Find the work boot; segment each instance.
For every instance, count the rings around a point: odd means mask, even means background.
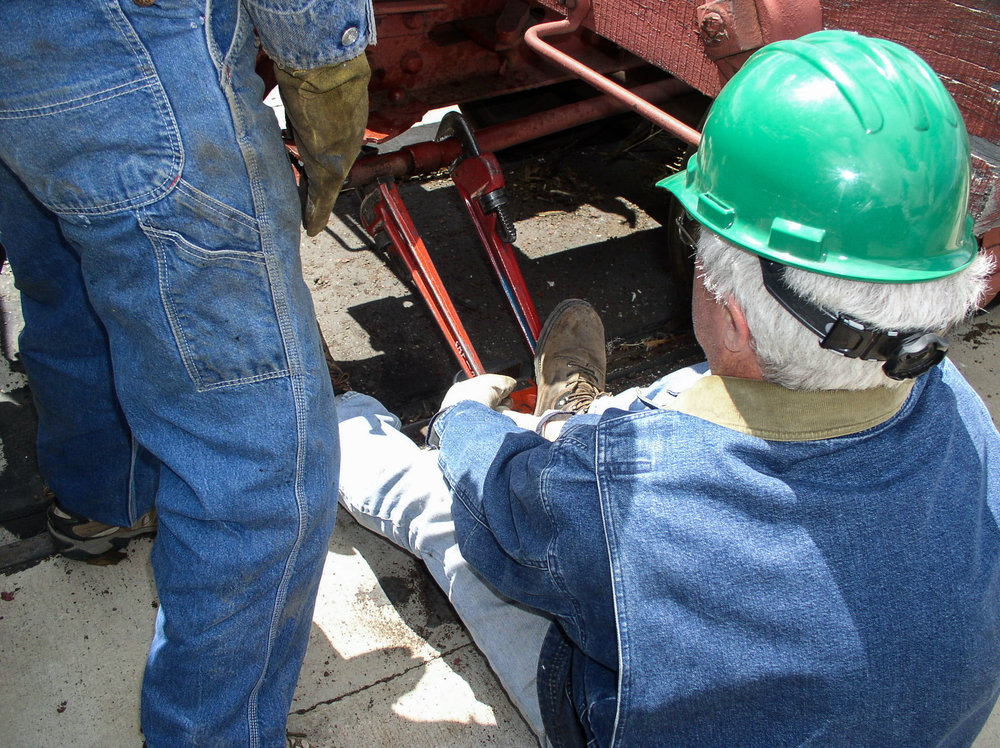
[[[132,538],[142,535],[155,534],[157,526],[155,509],[141,516],[133,527],[120,527],[91,520],[64,507],[57,500],[53,500],[47,511],[47,529],[61,555],[76,560],[88,560],[98,557],[110,550],[123,548]]]
[[[586,300],[568,299],[560,303],[547,318],[538,340],[534,365],[537,396],[535,411],[536,416],[551,410],[583,413],[599,395],[605,394],[606,374],[606,353],[603,324],[595,309]]]

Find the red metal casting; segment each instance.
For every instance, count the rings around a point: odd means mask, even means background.
[[[560,51],[541,38],[570,33],[578,29],[583,19],[590,11],[590,0],[576,0],[576,4],[565,20],[537,25],[529,28],[525,34],[525,41],[531,48],[569,70],[598,89],[623,101],[629,108],[668,132],[693,145],[700,144],[701,133],[694,129],[618,84]]]
[[[710,0],[697,8],[697,15],[701,37],[709,57],[714,60],[740,53],[753,51],[771,42],[783,39],[793,39],[822,28],[822,10],[818,0]]]
[[[754,51],[771,42],[783,39],[793,39],[823,28],[820,0],[711,0],[697,7],[699,31],[707,56],[715,61],[726,80],[731,77]]]
[[[764,44],[783,39],[795,39],[801,36],[823,28],[822,9],[819,0],[754,0],[760,21]]]
[[[561,16],[533,1],[519,0],[448,0],[444,2],[387,2],[376,0],[374,6],[379,42],[366,50],[373,74],[369,88],[371,111],[366,142],[381,142],[406,130],[429,110],[517,91],[532,89],[573,78],[570,73],[540,57],[523,42],[523,31],[532,23],[555,20]],[[558,41],[559,49],[604,74],[645,66],[644,62],[590,32]]]

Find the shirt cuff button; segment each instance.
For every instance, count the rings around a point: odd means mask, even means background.
[[[353,44],[358,38],[360,33],[358,28],[352,26],[345,30],[342,35],[341,40],[342,45],[349,46]]]

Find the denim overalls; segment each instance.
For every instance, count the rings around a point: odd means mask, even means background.
[[[87,0],[4,0],[0,13],[0,235],[21,293],[25,323],[19,346],[39,414],[39,463],[46,481],[67,508],[101,522],[127,526],[155,504],[160,524],[152,558],[160,607],[143,685],[142,726],[149,745],[283,745],[286,717],[309,634],[315,593],[335,518],[338,450],[333,397],[310,296],[300,274],[298,196],[275,118],[262,103],[263,84],[255,72],[255,34],[281,65],[309,69],[360,55],[375,33],[371,5],[365,0],[321,0],[311,3],[271,0]]]

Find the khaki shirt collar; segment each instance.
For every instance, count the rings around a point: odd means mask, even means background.
[[[839,390],[811,391],[791,390],[773,383],[748,379],[708,375],[700,379],[694,386],[680,393],[673,405],[673,409],[752,436],[775,441],[803,441],[831,438],[860,432],[885,422],[898,412],[911,392],[913,380],[895,388],[885,387],[856,391]]]

